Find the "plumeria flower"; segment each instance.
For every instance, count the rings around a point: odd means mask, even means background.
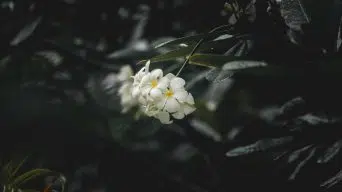
[[[148,98],[150,97],[152,99],[157,99],[161,97],[163,89],[162,91],[163,86],[160,85],[163,85],[159,83],[160,80],[163,76],[163,71],[160,69],[154,69],[154,70],[144,76],[141,81],[140,86],[141,91],[142,95]]]
[[[182,102],[183,103],[185,103],[188,95],[188,92],[184,89],[185,82],[182,78],[174,76],[173,74],[169,74],[165,76],[160,85],[160,89],[165,90],[163,93],[163,97],[157,102],[157,106],[162,109],[170,113],[174,113],[180,110]]]
[[[133,88],[132,93],[133,97],[137,98],[139,96],[140,92],[140,84],[142,79],[145,75],[149,73],[149,69],[150,61],[148,60],[143,68],[140,69],[133,77]]]
[[[145,66],[134,75],[132,81],[127,80],[131,72],[128,68],[124,68],[120,71],[121,75],[119,79],[125,82],[120,89],[119,93],[122,97],[121,102],[124,107],[123,111],[126,111],[133,106],[138,105],[141,112],[146,115],[160,120],[161,123],[166,124],[172,123],[171,117],[177,119],[181,119],[190,114],[197,108],[193,107],[195,103],[192,95],[186,91],[184,87],[185,83],[185,80],[170,73],[164,76],[162,69],[155,69],[149,72],[150,61],[147,61]]]
[[[119,74],[117,75],[117,79],[122,82],[122,83],[118,91],[118,95],[120,96],[120,103],[122,107],[123,108],[121,112],[124,113],[128,112],[130,109],[139,104],[136,98],[133,98],[132,94],[133,86],[133,79],[131,78],[133,74],[133,70],[132,69],[129,65],[124,65],[120,70]]]
[[[153,103],[143,107],[143,110],[146,115],[150,117],[154,117],[160,120],[161,123],[166,124],[171,124],[173,121],[170,120],[170,114],[168,112],[164,111],[163,111],[154,104]]]
[[[154,97],[154,103],[147,107],[145,112],[148,116],[152,116],[160,120],[164,124],[169,124],[173,122],[170,119],[170,113],[176,119],[181,119],[193,112],[196,108],[194,106],[194,99],[192,95],[186,91],[184,87],[185,81],[181,78],[177,77],[172,74],[167,74],[165,77],[161,78],[156,87],[158,91],[158,97]],[[163,92],[160,96],[159,91]]]
[[[154,117],[160,120],[161,123],[166,124],[171,124],[173,121],[170,120],[170,114],[168,112],[164,111],[161,111],[154,116]]]
[[[133,71],[131,67],[129,65],[125,65],[121,67],[120,70],[119,74],[117,76],[118,80],[122,82],[125,81],[130,80],[133,75]]]
[[[129,81],[125,81],[121,86],[118,91],[118,95],[119,94],[121,99],[120,102],[120,103],[123,108],[121,112],[124,113],[128,112],[131,108],[135,107],[138,103],[138,100],[132,96],[133,83]]]
[[[176,119],[183,119],[185,116],[190,114],[195,111],[196,108],[194,106],[195,102],[194,104],[194,99],[192,95],[190,94],[192,93],[188,93],[188,95],[185,102],[180,104],[180,109],[176,112],[171,115]]]

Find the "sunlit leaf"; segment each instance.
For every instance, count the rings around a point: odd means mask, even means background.
[[[222,70],[237,70],[249,68],[259,67],[263,67],[267,66],[267,63],[260,61],[252,61],[242,60],[240,61],[232,61],[227,63],[223,65]]]

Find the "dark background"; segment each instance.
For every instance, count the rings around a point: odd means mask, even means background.
[[[0,19],[0,74],[0,157],[5,161],[22,158],[28,154],[30,158],[23,168],[43,167],[63,173],[67,179],[67,191],[73,192],[96,191],[178,191],[211,192],[259,190],[290,191],[300,190],[311,191],[319,191],[324,190],[319,185],[340,171],[340,154],[329,164],[319,164],[311,161],[294,180],[289,181],[289,176],[311,151],[306,151],[298,156],[294,164],[284,161],[274,161],[274,157],[282,153],[301,148],[311,144],[317,151],[323,152],[340,139],[340,124],[310,126],[304,123],[291,120],[295,117],[311,112],[317,112],[328,119],[334,117],[340,117],[341,96],[338,92],[341,80],[340,76],[326,76],[306,75],[298,77],[288,76],[282,77],[238,76],[231,92],[226,94],[218,110],[214,115],[223,135],[240,126],[244,132],[231,142],[217,143],[195,131],[188,121],[181,121],[176,125],[160,127],[157,122],[145,120],[133,122],[131,118],[109,110],[113,102],[118,108],[119,100],[110,101],[108,94],[102,89],[100,81],[110,72],[117,72],[121,65],[128,63],[135,67],[137,61],[156,55],[154,51],[135,51],[131,48],[132,44],[146,40],[148,44],[161,37],[179,37],[208,31],[214,27],[228,23],[228,19],[222,12],[225,1],[165,0],[146,1],[122,0],[83,1],[79,0],[51,1],[21,1],[17,0],[12,8],[8,1],[1,1]],[[251,55],[279,64],[287,63],[288,66],[308,65],[313,61],[321,59],[321,46],[329,50],[330,44],[321,39],[330,39],[326,33],[308,29],[300,47],[290,44],[286,33],[287,27],[280,25],[267,25],[274,22],[260,14],[258,23],[252,26],[258,46]],[[296,97],[304,98],[306,106],[293,109],[285,118],[286,122],[300,131],[294,133],[297,142],[273,151],[272,155],[257,153],[249,157],[227,158],[224,154],[233,147],[275,136],[287,136],[288,132],[283,127],[265,123],[261,118],[247,112],[246,109],[262,109],[273,105],[283,110],[286,103]],[[49,58],[36,57],[35,53],[44,50],[54,50],[64,57],[63,63],[57,67],[51,66]],[[105,57],[117,50],[125,50],[136,55],[114,60]],[[56,73],[71,74],[71,79],[55,78]],[[200,92],[211,84],[205,79],[196,92]],[[86,86],[90,81],[94,83],[95,91],[89,91]],[[19,31],[24,31],[19,39],[19,43],[13,44],[13,39],[18,38]],[[33,32],[29,29],[33,22],[39,22]],[[38,181],[34,187],[43,189],[44,183]],[[146,17],[148,22],[141,29],[137,29]],[[338,183],[331,190],[337,190],[342,186]],[[336,53],[331,57],[340,58],[340,53]],[[82,43],[75,43],[76,38],[81,39]],[[99,44],[104,45],[103,49],[96,48]],[[203,70],[189,67],[196,72]],[[133,33],[141,34],[134,38]],[[342,147],[338,142],[336,149]],[[248,28],[240,27],[247,32]],[[178,148],[182,152],[174,152]]]

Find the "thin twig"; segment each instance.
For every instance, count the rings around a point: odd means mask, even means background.
[[[182,65],[180,69],[177,73],[176,76],[178,76],[188,62],[189,62],[190,58],[195,52],[198,48],[203,42],[206,38],[206,36],[204,36],[204,37],[200,39],[191,52],[187,57],[183,64]],[[229,26],[230,25],[224,25],[217,27],[210,31],[209,34],[214,32],[222,28]]]

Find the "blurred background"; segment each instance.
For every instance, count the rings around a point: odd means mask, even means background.
[[[291,191],[295,190],[320,191],[326,186],[331,190],[341,189],[340,156],[339,150],[342,145],[340,130],[340,107],[341,101],[337,86],[341,80],[337,71],[335,76],[300,73],[283,76],[283,70],[271,71],[269,76],[253,71],[251,76],[243,74],[232,79],[230,71],[210,69],[202,66],[188,65],[182,74],[196,100],[197,113],[170,125],[160,124],[158,120],[147,118],[135,120],[133,113],[121,114],[120,99],[117,94],[119,83],[115,77],[121,67],[128,64],[136,71],[140,68],[137,62],[168,52],[170,48],[154,49],[156,45],[174,39],[206,32],[218,26],[234,23],[231,15],[224,11],[227,0],[206,1],[184,0],[156,0],[152,1],[124,0],[111,1],[57,0],[53,1],[29,0],[3,1],[0,5],[0,154],[1,162],[18,162],[28,156],[26,163],[22,167],[23,171],[35,168],[47,168],[63,175],[66,192],[152,191],[212,192],[262,190]],[[241,34],[252,34],[250,38],[237,47],[240,51],[229,51],[233,47],[230,42],[221,42],[218,52],[228,55],[233,52],[236,56],[249,51],[245,58],[262,60],[279,66],[306,66],[331,56],[337,64],[340,60],[340,43],[334,53],[328,41],[331,33],[327,30],[322,32],[306,26],[300,34],[284,15],[290,10],[297,10],[298,5],[278,4],[274,1],[255,1],[241,0],[239,6],[249,10],[248,24],[240,24],[235,29]],[[59,176],[53,175],[40,178],[24,186],[42,191],[51,185],[48,191],[62,191]],[[157,64],[166,71],[173,71],[178,68],[184,59]],[[337,21],[327,18],[339,24],[335,28],[339,32],[341,11],[335,10]],[[321,8],[327,10],[334,7],[329,4]],[[2,176],[1,185],[6,185]],[[302,20],[294,20],[298,23],[303,24]],[[326,23],[317,21],[315,25]]]

